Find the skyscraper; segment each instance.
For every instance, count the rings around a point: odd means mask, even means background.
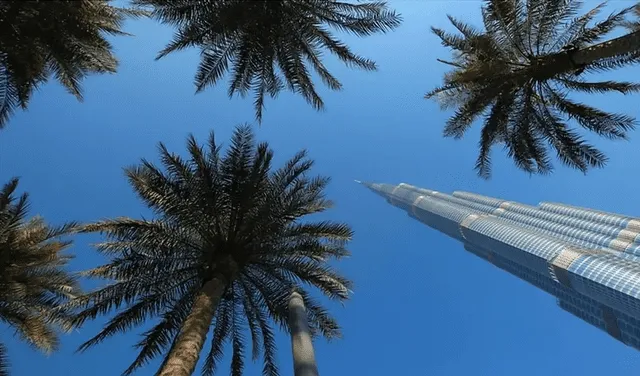
[[[542,202],[537,207],[488,197],[472,193],[455,191],[452,195],[404,184],[397,185],[362,183],[393,205],[404,210],[413,218],[461,242],[466,250],[504,270],[555,296],[560,307],[587,322],[605,331],[618,340],[640,350],[640,219],[562,204]]]

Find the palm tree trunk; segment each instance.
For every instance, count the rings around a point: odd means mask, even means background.
[[[157,375],[160,376],[189,376],[194,372],[217,306],[224,291],[224,280],[220,278],[215,278],[205,283],[196,298],[190,312],[185,321],[169,353]]]
[[[313,346],[310,331],[308,325],[306,310],[302,296],[296,292],[292,292],[289,302],[289,324],[291,332],[291,336],[294,368],[294,376],[317,376],[319,375],[315,359]]]
[[[531,74],[520,75],[519,80],[527,80],[534,77],[540,80],[544,80],[552,78],[562,74],[572,72],[582,66],[591,64],[600,60],[632,53],[640,54],[640,31],[636,31],[608,41],[577,50],[569,51],[564,51],[543,57],[538,64],[527,68],[532,69]]]
[[[591,63],[601,59],[609,58],[637,51],[640,51],[640,31],[636,31],[608,41],[576,51],[572,56],[574,63],[581,65]]]

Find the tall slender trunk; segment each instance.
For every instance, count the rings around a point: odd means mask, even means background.
[[[581,66],[590,64],[600,60],[631,53],[640,54],[640,31],[636,31],[624,35],[620,37],[577,50],[571,51],[564,51],[542,57],[537,64],[531,66],[525,69],[531,70],[531,74],[519,75],[519,80],[526,81],[532,76],[540,80],[544,80],[552,78],[562,74],[572,72]]]
[[[588,64],[598,60],[612,57],[636,51],[640,51],[640,31],[636,31],[611,40],[578,50],[573,55],[573,59],[576,64]]]
[[[288,308],[289,308],[289,324],[291,332],[292,349],[294,368],[294,376],[319,376],[314,354],[314,351],[307,319],[307,315],[302,296],[298,292],[293,292],[290,297]]]
[[[215,312],[217,306],[224,291],[225,281],[220,278],[215,278],[205,283],[195,300],[190,312],[185,321],[177,337],[175,342],[157,375],[160,376],[189,376],[194,372]]]

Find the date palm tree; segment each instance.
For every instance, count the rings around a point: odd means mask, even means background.
[[[47,353],[54,351],[58,346],[58,329],[70,329],[71,317],[66,310],[61,309],[68,300],[78,294],[78,287],[75,278],[63,269],[71,257],[62,253],[70,245],[70,241],[64,241],[59,238],[69,232],[73,224],[55,228],[47,225],[41,218],[37,217],[27,220],[28,200],[26,193],[17,198],[14,194],[18,184],[18,179],[13,179],[0,190],[0,321],[14,329],[19,337],[34,347]],[[0,376],[8,375],[8,364],[5,346],[0,343]]]
[[[109,4],[112,0],[57,0],[37,1],[8,0],[0,2],[0,129],[4,126],[7,120],[17,107],[27,108],[32,92],[52,75],[72,94],[82,100],[81,80],[90,73],[112,73],[116,71],[117,61],[106,35],[126,35],[120,28],[126,16],[137,16],[144,13],[139,11],[115,7]]]
[[[195,46],[201,49],[201,59],[195,79],[197,93],[216,83],[230,72],[229,96],[253,93],[257,119],[261,120],[266,94],[274,97],[285,87],[299,94],[316,109],[323,109],[324,103],[316,90],[310,71],[315,71],[323,82],[332,90],[339,90],[343,86],[329,71],[323,62],[323,51],[330,52],[347,65],[374,71],[377,65],[371,60],[353,53],[349,47],[334,36],[330,28],[348,32],[361,37],[391,30],[400,24],[400,16],[392,10],[383,1],[354,3],[332,0],[292,0],[288,1],[250,0],[133,0],[134,4],[151,7],[153,15],[162,22],[177,27],[174,39],[158,54],[158,59],[172,52]]]
[[[302,151],[278,169],[272,170],[273,153],[266,142],[256,145],[250,127],[238,127],[224,156],[212,132],[206,149],[191,136],[188,140],[188,159],[172,154],[160,143],[162,169],[145,160],[138,166],[126,170],[129,182],[141,200],[156,213],[155,219],[116,218],[87,225],[82,231],[104,233],[108,239],[96,247],[112,259],[109,263],[86,272],[86,276],[112,279],[117,282],[78,298],[73,305],[79,308],[76,325],[117,308],[118,312],[97,335],[80,347],[84,350],[117,333],[125,332],[151,318],[157,319],[157,324],[145,333],[138,345],[139,355],[124,374],[130,374],[153,358],[165,354],[158,376],[189,376],[194,370],[211,327],[211,348],[203,364],[203,375],[212,375],[223,353],[225,343],[230,342],[232,356],[231,367],[232,375],[242,375],[247,342],[251,342],[253,360],[263,353],[264,375],[278,375],[272,321],[288,331],[287,306],[291,290],[299,291],[307,308],[309,322],[314,332],[332,338],[340,335],[338,324],[322,306],[310,296],[303,285],[314,286],[331,299],[343,300],[348,298],[350,283],[327,264],[328,260],[342,258],[348,254],[344,244],[353,236],[348,225],[326,221],[303,220],[306,216],[324,211],[332,205],[322,196],[328,178],[306,176],[313,164]],[[247,326],[249,337],[243,332]]]
[[[453,107],[456,113],[447,121],[444,136],[461,138],[476,119],[483,117],[483,123],[476,168],[480,176],[489,178],[491,170],[490,151],[494,145],[502,144],[519,168],[530,173],[549,173],[553,167],[549,153],[550,148],[555,151],[561,162],[584,172],[593,167],[602,167],[608,160],[603,153],[586,142],[580,133],[570,127],[567,121],[572,120],[586,130],[611,139],[625,139],[636,124],[634,117],[608,112],[569,98],[571,93],[601,93],[618,92],[624,94],[640,91],[640,85],[632,82],[598,81],[587,73],[609,71],[640,62],[640,41],[638,32],[632,32],[619,38],[603,41],[611,32],[629,24],[627,17],[634,7],[623,9],[598,22],[593,21],[604,5],[600,5],[588,12],[576,17],[581,3],[573,0],[490,0],[482,8],[484,30],[479,30],[452,17],[448,18],[461,35],[451,34],[439,28],[431,28],[445,46],[453,50],[453,61],[440,60],[454,68],[444,76],[444,84],[426,94],[426,98],[435,98],[446,107]]]

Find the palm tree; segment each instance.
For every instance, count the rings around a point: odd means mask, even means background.
[[[614,13],[602,21],[593,23],[603,4],[578,17],[574,17],[581,5],[577,0],[491,0],[482,7],[484,30],[479,30],[450,16],[449,20],[462,35],[451,34],[437,28],[431,28],[446,47],[451,48],[454,52],[452,61],[439,60],[454,68],[444,76],[444,84],[426,94],[426,98],[437,98],[443,105],[455,108],[455,114],[447,121],[444,136],[461,138],[477,118],[484,117],[476,169],[481,177],[489,178],[491,170],[490,150],[495,144],[503,144],[509,155],[519,168],[530,173],[549,173],[553,168],[548,148],[554,149],[561,162],[584,172],[593,167],[603,167],[607,159],[602,152],[585,142],[580,134],[568,126],[567,120],[573,120],[586,130],[611,139],[624,139],[636,123],[634,117],[610,113],[573,100],[569,96],[570,92],[593,93],[606,93],[616,91],[624,94],[640,91],[640,85],[632,82],[598,81],[585,77],[586,73],[607,71],[640,62],[640,48],[637,31],[616,39],[600,42],[612,31],[628,25],[627,15],[635,8],[630,7]]]
[[[58,0],[36,1],[9,0],[0,2],[0,129],[4,126],[10,116],[18,106],[25,109],[34,90],[53,75],[70,93],[82,100],[81,80],[90,73],[112,73],[116,71],[117,60],[105,35],[126,35],[121,30],[121,26],[126,16],[139,16],[142,12],[108,5],[112,0]]]
[[[22,339],[47,354],[57,349],[58,345],[57,328],[70,329],[71,317],[67,311],[62,308],[64,303],[78,294],[77,280],[63,269],[71,257],[61,253],[71,245],[69,241],[60,240],[61,236],[69,232],[73,224],[55,228],[48,226],[39,216],[29,220],[25,219],[28,209],[28,196],[24,194],[17,198],[13,196],[18,184],[18,179],[13,179],[0,190],[0,321],[13,328]],[[5,346],[0,343],[0,375],[8,375],[8,365]]]
[[[319,95],[311,78],[311,70],[315,70],[323,82],[332,90],[339,90],[343,86],[327,69],[322,60],[323,50],[327,50],[348,65],[367,70],[376,70],[376,65],[373,61],[353,53],[350,48],[332,34],[330,27],[362,37],[391,30],[400,25],[401,17],[381,1],[354,4],[335,0],[294,0],[288,1],[252,0],[133,0],[134,4],[153,7],[152,15],[161,21],[177,28],[174,38],[158,55],[158,59],[172,52],[194,46],[201,48],[201,59],[195,78],[196,92],[217,83],[228,71],[231,75],[228,96],[239,94],[243,97],[252,91],[257,120],[261,121],[266,93],[273,98],[286,87],[304,97],[306,101],[319,111],[325,104]]]
[[[164,171],[145,160],[138,166],[126,170],[130,184],[143,202],[156,213],[156,219],[117,218],[87,225],[83,231],[104,233],[108,239],[96,247],[112,259],[109,263],[86,272],[86,276],[112,279],[117,282],[78,298],[73,305],[79,308],[76,325],[117,308],[119,312],[97,335],[80,347],[84,350],[117,333],[126,331],[150,318],[158,318],[157,325],[145,333],[138,345],[139,355],[124,374],[129,374],[163,352],[165,356],[158,375],[187,376],[194,371],[211,325],[211,348],[204,362],[202,375],[212,375],[223,353],[225,343],[230,341],[232,349],[231,375],[242,375],[247,342],[251,342],[253,360],[263,353],[264,375],[277,375],[272,320],[288,331],[287,305],[291,290],[298,288],[306,306],[312,330],[329,338],[339,336],[339,327],[330,314],[303,289],[303,284],[314,286],[331,299],[343,300],[348,298],[350,282],[338,274],[327,264],[328,260],[342,258],[348,254],[345,245],[353,233],[347,225],[333,222],[301,220],[308,215],[325,211],[332,204],[322,197],[328,178],[306,176],[313,163],[301,152],[279,169],[272,171],[272,152],[266,142],[256,145],[250,127],[236,128],[229,149],[223,157],[212,132],[207,148],[201,147],[191,135],[188,140],[189,159],[184,159],[168,151],[162,143],[159,148]],[[242,331],[246,326],[249,330],[249,338]]]

